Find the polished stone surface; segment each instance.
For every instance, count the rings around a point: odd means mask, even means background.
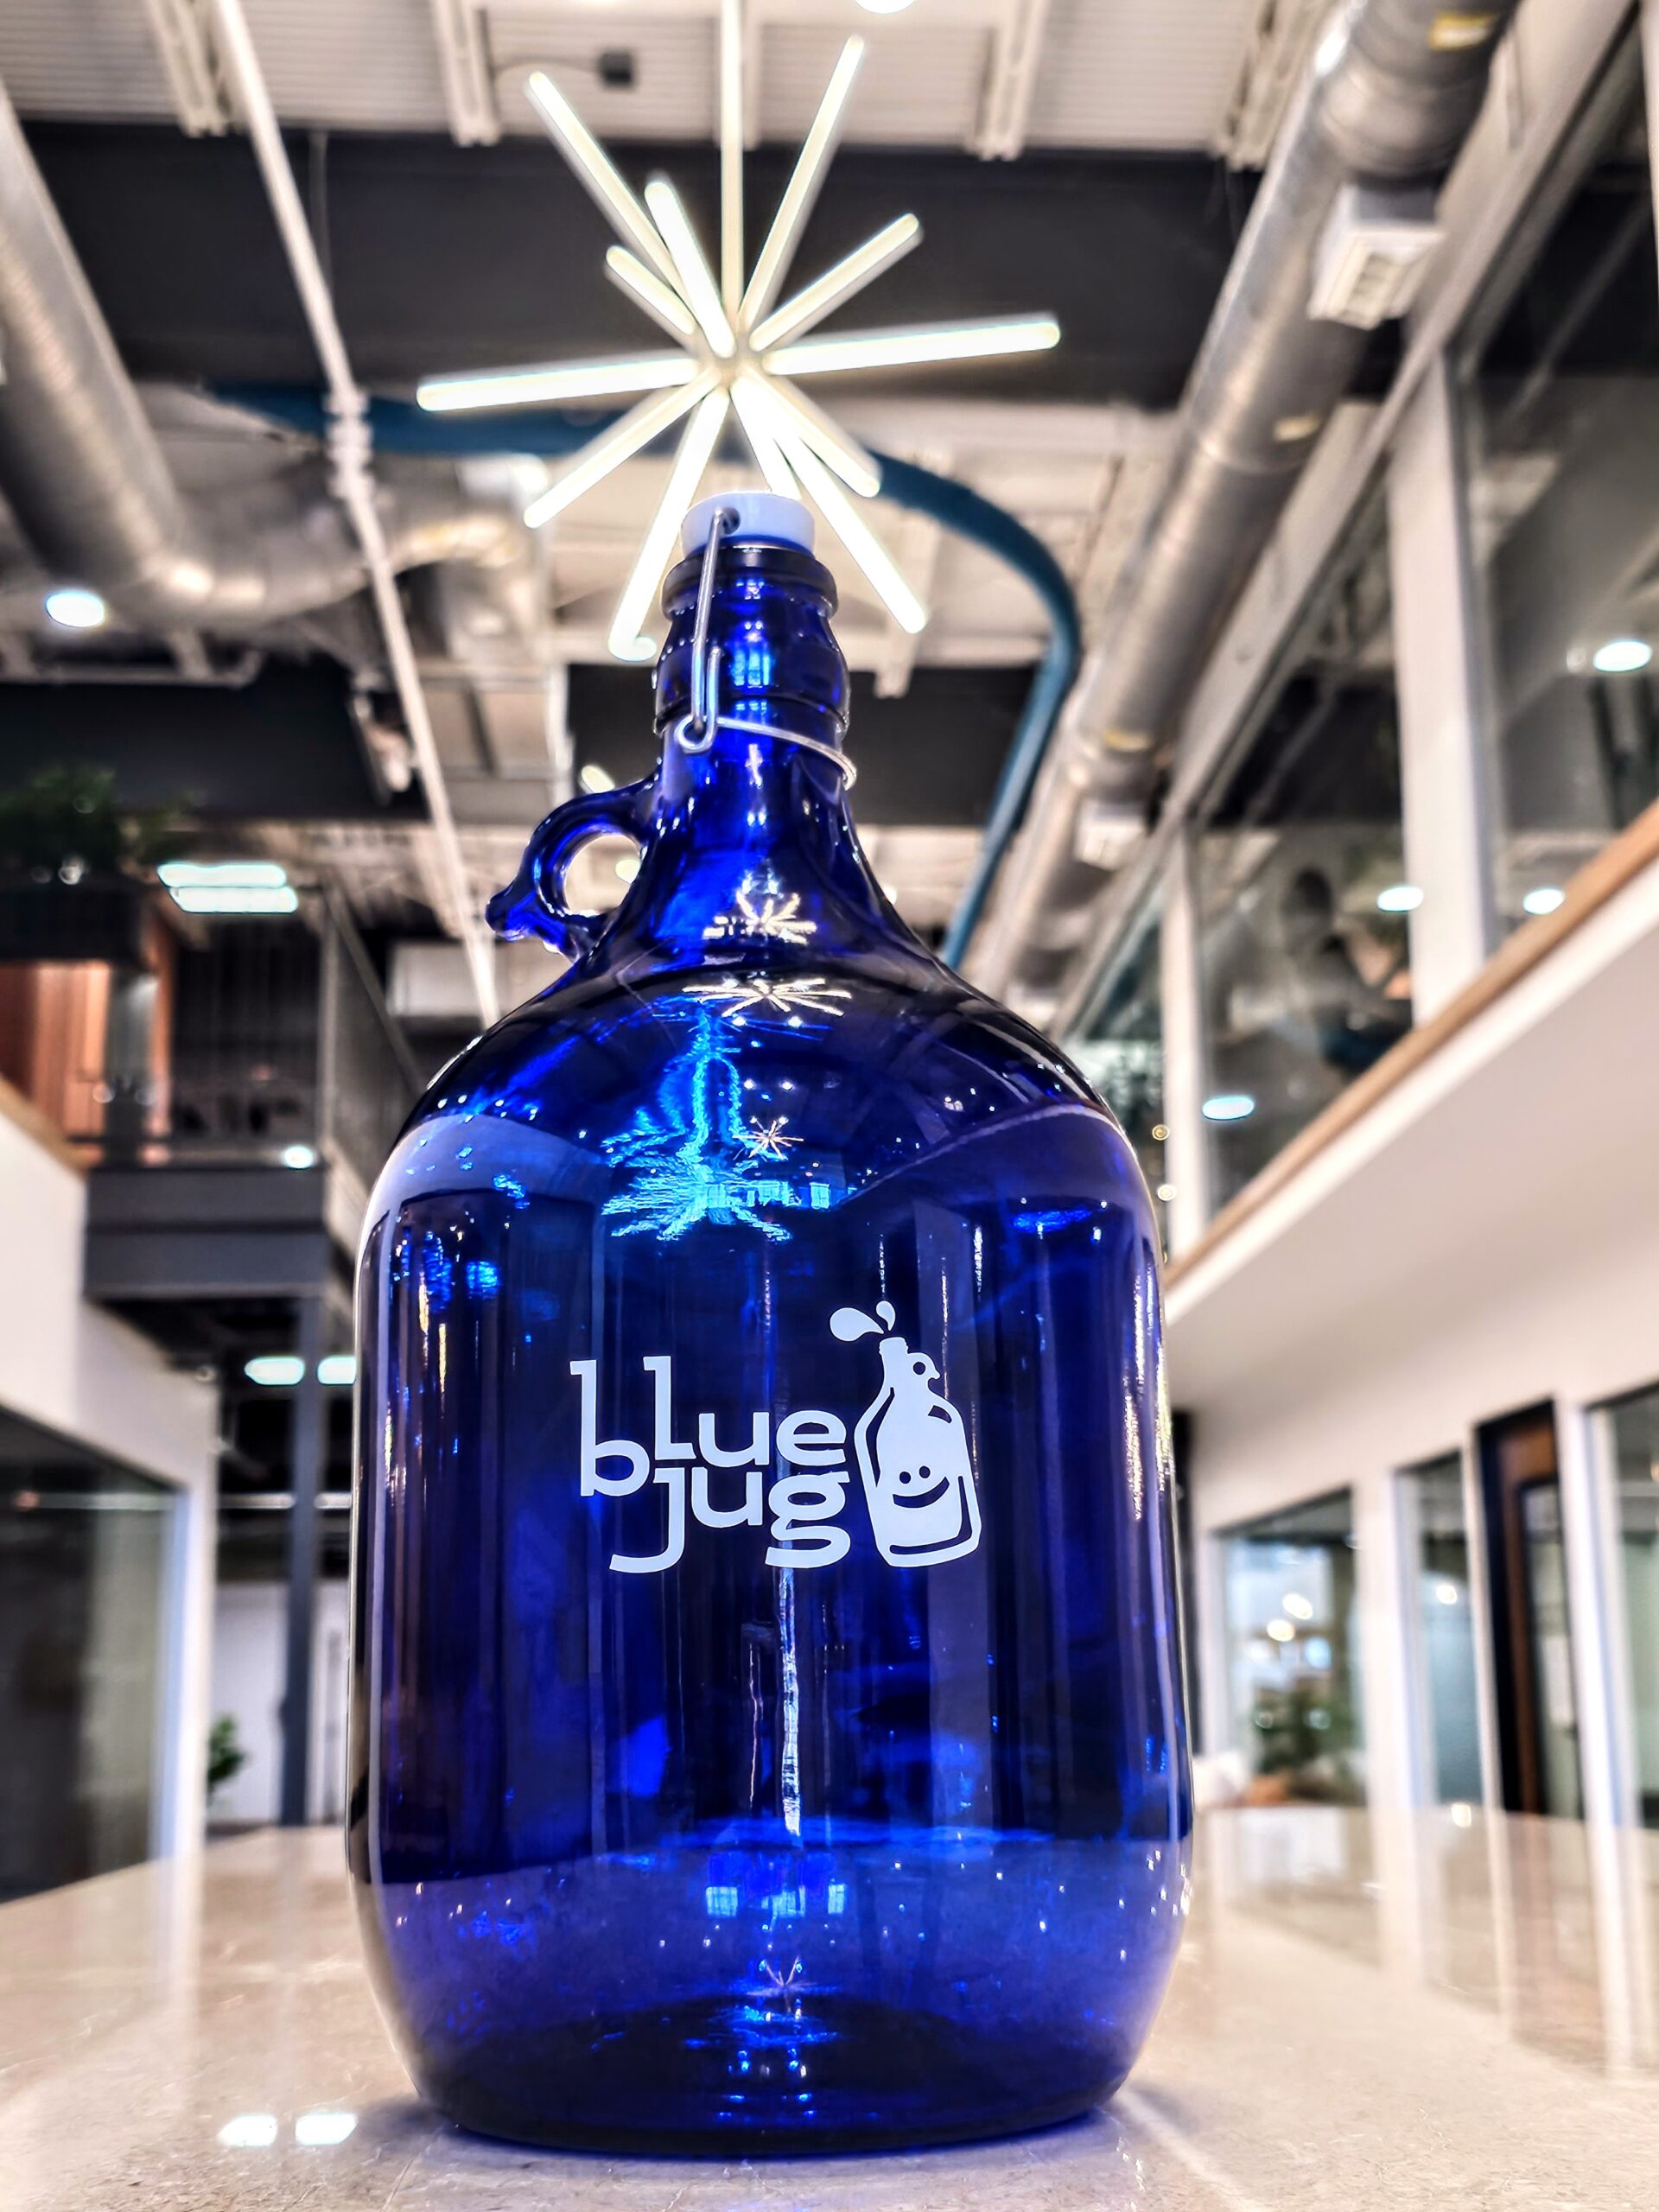
[[[1567,1823],[1485,1819],[1460,1807],[1410,1821],[1312,1808],[1211,1814],[1201,1829],[1194,1911],[1171,1994],[1141,2065],[1115,2101],[1088,2121],[1005,2144],[882,2157],[719,2164],[518,2152],[461,2134],[416,2103],[386,2041],[360,1968],[336,1836],[263,1834],[212,1847],[198,1867],[136,1869],[0,1909],[0,2202],[7,2212],[509,2212],[535,2204],[576,2212],[1647,2212],[1659,2199],[1659,1835],[1591,1833]]]

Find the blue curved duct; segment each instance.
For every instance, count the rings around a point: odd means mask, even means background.
[[[977,924],[1003,855],[1018,830],[1059,713],[1077,674],[1082,649],[1078,611],[1069,582],[1047,548],[1009,512],[958,482],[899,458],[877,454],[884,495],[987,548],[1027,581],[1041,601],[1051,621],[1049,641],[1036,671],[997,785],[976,867],[944,942],[944,958],[953,964],[961,959]],[[369,403],[369,424],[374,445],[380,451],[455,459],[512,452],[552,459],[573,454],[614,416],[541,408],[514,413],[509,427],[499,415],[432,414],[407,401],[376,396]],[[319,391],[288,386],[238,385],[221,389],[222,398],[321,440],[329,426]]]

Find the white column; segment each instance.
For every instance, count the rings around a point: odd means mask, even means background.
[[[164,1596],[167,1624],[159,1736],[159,1773],[151,1847],[159,1856],[184,1855],[200,1849],[205,1835],[217,1529],[215,1471],[209,1463],[192,1486],[177,1493]]]
[[[1603,1477],[1592,1441],[1592,1414],[1583,1407],[1558,1403],[1556,1413],[1557,1449],[1580,1772],[1586,1819],[1592,1822],[1627,1821],[1634,1814],[1631,1777],[1624,1756],[1616,1703],[1622,1684],[1623,1654],[1613,1649],[1612,1631],[1623,1615],[1611,1584],[1611,1549]]]
[[[1162,888],[1160,942],[1164,1116],[1168,1135],[1165,1148],[1166,1175],[1175,1193],[1167,1206],[1170,1255],[1175,1258],[1198,1241],[1210,1217],[1208,1130],[1201,1114],[1205,1079],[1202,1001],[1193,870],[1189,835],[1185,833],[1173,843]]]
[[[1405,1548],[1398,1478],[1391,1469],[1357,1478],[1351,1490],[1357,1543],[1357,1588],[1362,1657],[1362,1694],[1369,1796],[1374,1807],[1409,1808],[1423,1802],[1425,1762],[1417,1725],[1420,1710],[1408,1580],[1403,1571]]]
[[[1387,485],[1407,877],[1423,894],[1409,924],[1414,1018],[1421,1022],[1445,1006],[1481,969],[1493,944],[1487,846],[1486,777],[1475,677],[1478,618],[1467,555],[1451,372],[1444,358],[1422,381],[1402,416]]]

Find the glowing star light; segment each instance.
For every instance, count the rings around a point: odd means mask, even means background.
[[[850,999],[851,992],[821,977],[754,975],[737,977],[728,982],[690,986],[686,995],[705,1001],[726,1020],[741,1024],[751,1017],[782,1016],[791,1027],[800,1027],[802,1014],[823,1014],[840,1020],[845,1009],[835,1001]]]
[[[817,923],[799,914],[800,894],[766,892],[755,896],[750,879],[740,887],[735,896],[734,912],[716,915],[703,933],[705,939],[715,940],[751,934],[794,946],[804,945],[817,929]]]
[[[779,1116],[768,1122],[752,1118],[743,1142],[754,1157],[779,1160],[785,1158],[788,1148],[799,1145],[803,1140],[785,1135],[789,1116]]]
[[[532,527],[550,520],[671,428],[685,422],[667,486],[613,614],[609,648],[623,660],[651,658],[655,646],[641,633],[677,544],[677,528],[733,414],[770,490],[810,501],[894,620],[912,635],[925,627],[928,612],[857,506],[880,490],[877,462],[793,382],[795,378],[1038,352],[1057,343],[1059,326],[1048,315],[811,336],[809,332],[919,243],[922,227],[913,215],[902,215],[792,296],[779,297],[838,140],[866,41],[854,35],[843,46],[755,264],[745,278],[743,261],[743,0],[721,0],[719,71],[721,205],[718,276],[672,183],[655,176],[638,198],[550,76],[537,70],[527,80],[527,97],[574,170],[620,237],[606,256],[607,272],[679,350],[425,380],[416,390],[423,408],[447,410],[625,399],[634,404],[582,448],[524,513]]]

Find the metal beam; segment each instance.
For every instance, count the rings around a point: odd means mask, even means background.
[[[475,0],[429,0],[451,134],[461,145],[493,144],[501,137],[501,124],[481,8]]]
[[[304,211],[240,0],[213,0],[219,46],[239,99],[263,178],[327,385],[334,486],[360,544],[394,681],[423,780],[442,872],[453,894],[458,931],[467,952],[481,1017],[492,1024],[499,1014],[490,942],[474,904],[371,469],[365,397],[353,374],[327,278]]]
[[[1051,0],[1011,0],[1004,21],[993,31],[990,60],[976,149],[982,158],[1011,160],[1023,152],[1040,60]]]
[[[207,0],[143,0],[181,129],[189,137],[224,135],[234,120],[217,59],[207,16]]]

